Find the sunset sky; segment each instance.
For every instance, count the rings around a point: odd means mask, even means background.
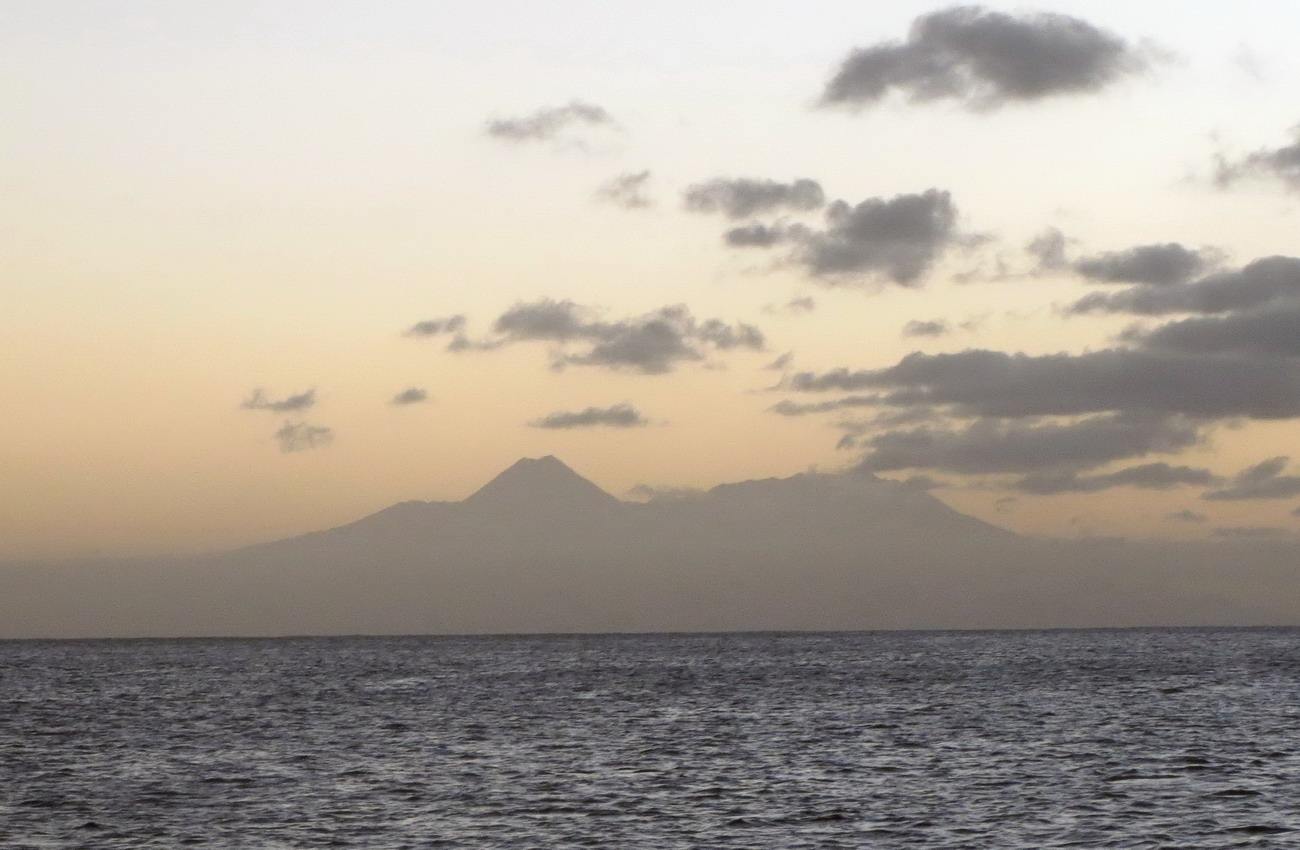
[[[1300,54],[1300,5],[1293,2],[1073,2],[956,7],[914,2],[442,2],[0,0],[0,398],[0,559],[215,550],[337,525],[403,500],[459,500],[520,457],[553,454],[619,497],[754,478],[860,467],[926,487],[953,507],[1019,532],[1055,536],[1198,537],[1300,533]]]

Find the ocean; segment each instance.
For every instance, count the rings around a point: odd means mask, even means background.
[[[1148,630],[307,638],[0,642],[0,848],[781,848],[1278,848],[1300,846],[1300,629]]]

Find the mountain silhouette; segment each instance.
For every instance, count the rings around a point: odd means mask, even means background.
[[[628,502],[615,498],[552,456],[518,461],[461,502],[401,502],[346,525],[227,552],[191,558],[0,564],[0,637],[180,635],[778,630],[1176,625],[1251,625],[1300,623],[1300,548],[1291,540],[1179,544],[1108,540],[1068,542],[1026,538],[958,512],[921,490],[863,472],[799,475],[726,484],[684,497]]]

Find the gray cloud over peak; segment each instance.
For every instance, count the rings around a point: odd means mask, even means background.
[[[1201,523],[1208,521],[1208,517],[1202,514],[1184,508],[1183,510],[1165,515],[1165,519],[1172,522]]]
[[[390,400],[390,404],[398,406],[402,406],[420,403],[427,401],[429,397],[427,392],[423,388],[410,387],[397,394]]]
[[[323,447],[331,443],[335,435],[331,428],[299,422],[286,422],[274,435],[282,452],[290,453],[313,450]]]
[[[612,125],[615,121],[603,107],[575,100],[564,106],[543,108],[527,116],[515,118],[490,120],[486,126],[486,132],[489,136],[515,142],[551,140],[562,131],[574,126]]]
[[[1139,285],[1112,293],[1093,293],[1076,302],[1067,311],[1076,314],[1099,312],[1144,315],[1165,315],[1177,313],[1215,314],[1248,309],[1265,305],[1271,302],[1300,301],[1300,257],[1273,256],[1255,260],[1239,269],[1220,271],[1187,283],[1163,285]]]
[[[821,99],[823,105],[871,106],[895,90],[914,102],[954,99],[970,109],[987,110],[1012,101],[1029,102],[1057,96],[1095,92],[1150,66],[1146,53],[1118,36],[1077,18],[1055,13],[1006,14],[974,6],[959,6],[917,17],[905,42],[887,42],[855,50],[846,58],[826,86]]]
[[[629,403],[619,403],[606,408],[588,407],[580,411],[557,411],[527,423],[532,427],[544,429],[568,429],[598,427],[627,428],[643,427],[649,424],[649,420]]]
[[[952,329],[945,320],[911,320],[904,325],[902,335],[906,337],[934,337],[947,335]]]
[[[1044,472],[1030,474],[1011,485],[1017,490],[1038,495],[1096,492],[1117,487],[1128,486],[1144,489],[1169,489],[1179,486],[1206,486],[1216,482],[1216,477],[1207,469],[1183,466],[1174,466],[1160,462],[1127,467],[1114,472],[1094,475],[1080,475],[1074,471]]]
[[[652,174],[648,169],[637,172],[626,172],[613,178],[598,188],[595,194],[597,200],[627,209],[643,209],[652,206],[653,202],[644,192]]]
[[[683,205],[687,210],[707,213],[718,212],[732,219],[740,219],[781,210],[806,211],[817,209],[825,204],[825,196],[820,184],[810,179],[797,179],[788,184],[770,180],[746,178],[716,178],[705,182],[689,186],[683,194]]]
[[[312,389],[277,400],[268,398],[261,388],[256,388],[245,401],[241,403],[240,408],[250,410],[263,410],[279,413],[299,411],[312,407],[316,401],[316,389]]]
[[[1264,539],[1285,536],[1287,533],[1285,529],[1265,526],[1231,526],[1227,527],[1216,527],[1211,532],[1214,537],[1233,539]]]
[[[493,326],[495,336],[479,341],[464,339],[454,340],[451,349],[456,351],[485,350],[528,341],[556,342],[561,348],[552,354],[552,368],[562,368],[568,365],[585,365],[650,374],[670,372],[681,362],[704,361],[708,351],[728,351],[736,349],[764,350],[765,338],[757,327],[744,323],[728,323],[718,319],[697,320],[684,305],[670,305],[640,316],[613,321],[600,320],[598,311],[567,300],[542,299],[536,302],[516,304],[498,317]],[[566,349],[569,345],[586,346],[585,350],[573,351]]]
[[[1164,243],[1138,246],[1123,251],[1109,252],[1083,257],[1073,264],[1074,270],[1087,279],[1101,283],[1135,283],[1156,286],[1183,283],[1203,272],[1211,265],[1213,258],[1208,252],[1189,249],[1177,243]]]
[[[881,402],[896,406],[920,404],[950,406],[957,415],[1008,417],[1085,414],[1113,411],[1177,413],[1206,418],[1280,419],[1300,416],[1300,362],[1116,348],[1078,354],[1028,355],[978,349],[949,354],[912,353],[886,369],[852,371],[841,368],[822,373],[802,372],[792,375],[787,384],[789,389],[808,392],[888,390]]]
[[[447,333],[457,333],[465,327],[466,317],[460,314],[448,317],[431,319],[417,322],[405,331],[404,335],[416,338],[434,336]]]
[[[1300,495],[1300,476],[1292,475],[1282,475],[1289,461],[1289,457],[1280,456],[1271,458],[1246,469],[1234,476],[1229,487],[1204,494],[1202,498],[1207,500],[1226,501],[1264,499],[1281,499],[1290,498]]]
[[[1291,191],[1300,191],[1300,125],[1291,130],[1296,140],[1291,144],[1272,149],[1261,149],[1234,161],[1221,156],[1216,167],[1215,182],[1221,188],[1225,188],[1247,177],[1260,177],[1276,179]]]
[[[1121,415],[1093,416],[1072,422],[1008,422],[997,419],[980,419],[962,428],[924,427],[903,431],[890,431],[872,436],[864,442],[869,450],[860,465],[867,470],[929,469],[970,475],[1041,470],[1077,470],[1093,468],[1117,460],[1157,453],[1175,453],[1199,442],[1197,426],[1177,417],[1148,417]]]

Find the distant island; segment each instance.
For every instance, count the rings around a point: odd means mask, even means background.
[[[1300,625],[1300,545],[1286,540],[1167,543],[1028,539],[955,511],[921,490],[858,471],[728,483],[690,497],[619,501],[552,456],[520,460],[461,502],[402,502],[345,526],[223,553],[195,557],[0,564],[0,638],[144,636],[1020,628],[1167,625]]]

